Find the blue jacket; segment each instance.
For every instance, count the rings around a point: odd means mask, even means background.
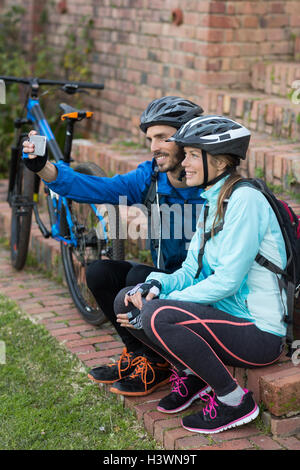
[[[163,268],[172,272],[180,267],[186,256],[189,243],[196,229],[196,222],[204,200],[200,198],[203,191],[196,187],[186,188],[174,188],[170,183],[166,173],[159,172],[157,180],[157,198],[151,212],[152,226],[150,247],[154,265]],[[86,175],[76,172],[67,165],[62,162],[55,164],[58,171],[57,179],[51,183],[46,183],[50,189],[61,195],[80,202],[100,204],[102,203],[119,204],[119,198],[125,196],[127,205],[143,204],[150,184],[155,165],[155,159],[140,164],[136,170],[109,178]],[[158,213],[156,203],[160,206],[160,217],[156,217]],[[158,262],[161,253],[165,265]]]
[[[251,187],[240,187],[235,190],[229,199],[222,230],[206,242],[204,252],[202,269],[198,278],[194,278],[198,268],[198,255],[203,233],[203,213],[200,217],[196,233],[191,241],[187,257],[180,269],[171,274],[151,273],[147,279],[157,279],[162,285],[161,298],[200,303],[211,305],[232,315],[249,319],[260,329],[283,337],[286,333],[286,325],[283,321],[284,310],[286,306],[286,293],[284,289],[281,297],[276,275],[270,271],[256,263],[255,258],[258,252],[283,269],[286,264],[286,251],[281,231],[275,215],[263,194]],[[209,211],[206,223],[205,232],[211,229],[216,211],[219,192],[224,182],[224,178],[201,195],[209,205]]]

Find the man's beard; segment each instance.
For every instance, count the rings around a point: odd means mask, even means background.
[[[167,163],[165,168],[163,161],[160,166],[160,164],[157,160],[158,157],[167,157],[171,156],[168,153],[156,152],[153,153],[153,157],[155,158],[160,171],[163,172],[172,172],[178,169],[181,165],[181,163],[184,159],[184,154],[183,149],[179,148],[176,153],[173,157],[172,160]],[[162,170],[161,168],[162,165]]]

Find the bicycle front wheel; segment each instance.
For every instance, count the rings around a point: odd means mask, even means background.
[[[10,198],[10,202],[12,210],[11,215],[10,241],[11,263],[16,270],[22,270],[26,262],[30,237],[32,214],[33,205],[32,207],[34,187],[34,173],[33,173],[25,167],[21,160],[21,149],[18,149],[18,157],[17,171],[15,179],[15,183]]]
[[[93,208],[92,204],[78,203],[72,200],[68,200],[68,205],[74,226],[73,230],[77,240],[77,247],[70,244],[61,243],[61,251],[66,281],[72,298],[76,306],[80,313],[87,322],[94,325],[100,325],[106,321],[106,317],[104,313],[100,308],[87,286],[85,273],[88,265],[101,259],[108,259],[123,260],[125,251],[124,244],[124,240],[119,238],[120,231],[119,220],[119,206],[98,205]],[[99,176],[106,176],[103,170],[95,164],[91,163],[82,163],[75,166],[74,170],[85,174]],[[67,220],[66,210],[62,207],[61,220],[61,233],[66,239],[70,238],[70,227]],[[101,216],[101,222],[95,213],[95,209]],[[110,236],[113,229],[114,237]]]

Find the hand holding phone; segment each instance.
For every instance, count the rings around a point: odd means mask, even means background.
[[[27,168],[34,172],[38,172],[43,169],[47,162],[47,149],[46,145],[47,141],[46,137],[35,134],[31,134],[29,137],[29,142],[34,145],[34,149],[31,153],[31,149],[28,145],[28,141],[23,142],[23,146],[26,151],[23,150],[22,159]],[[29,157],[30,154],[33,157]]]
[[[34,154],[35,155],[44,157],[46,150],[46,138],[45,136],[37,135],[31,135],[29,138],[29,142],[33,143],[35,147]]]

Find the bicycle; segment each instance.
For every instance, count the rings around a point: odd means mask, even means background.
[[[105,85],[68,81],[0,76],[8,84],[14,82],[29,86],[23,109],[28,111],[26,117],[20,117],[14,120],[15,137],[11,150],[7,199],[11,209],[10,248],[12,266],[17,270],[22,270],[25,265],[29,246],[32,218],[32,211],[35,216],[35,220],[42,234],[46,238],[51,237],[59,241],[65,277],[71,296],[79,312],[88,323],[95,325],[100,325],[106,321],[106,317],[95,301],[85,282],[85,270],[88,264],[101,258],[123,260],[125,251],[124,240],[120,239],[119,206],[113,206],[115,219],[111,217],[112,212],[107,210],[105,205],[98,206],[91,204],[79,203],[56,194],[44,184],[44,189],[47,205],[50,227],[44,224],[41,217],[38,204],[41,180],[39,176],[28,170],[22,160],[22,142],[29,137],[23,131],[26,125],[33,125],[36,131],[47,138],[47,149],[56,162],[63,160],[65,164],[70,165],[72,161],[71,153],[75,122],[91,117],[93,113],[83,110],[76,109],[65,103],[59,104],[63,112],[62,118],[66,123],[64,147],[62,151],[44,115],[39,99],[39,92],[40,86],[57,86],[67,94],[72,95],[85,89],[103,89]],[[90,162],[76,164],[74,170],[82,173],[103,177],[107,175],[98,165]],[[115,231],[114,238],[109,237],[112,226]]]

